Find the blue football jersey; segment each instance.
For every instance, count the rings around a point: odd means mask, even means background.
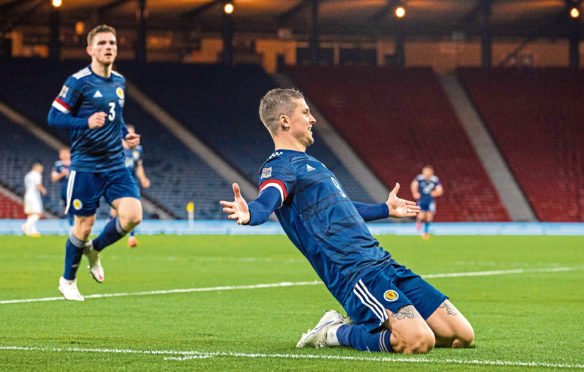
[[[303,152],[288,150],[276,150],[262,166],[259,176],[260,193],[267,188],[273,187],[280,193],[282,204],[275,212],[283,229],[293,243],[309,261],[329,290],[342,305],[357,281],[366,273],[374,269],[389,266],[391,261],[391,255],[381,248],[378,241],[373,238],[363,219],[333,173],[315,158]]]
[[[431,196],[431,192],[435,190],[440,184],[439,178],[435,175],[431,176],[429,180],[426,180],[422,174],[420,174],[415,178],[418,183],[418,191],[420,194],[420,201],[432,201],[435,199]]]
[[[91,129],[87,126],[77,126],[71,129],[71,156],[72,160],[71,169],[80,171],[101,172],[118,169],[124,167],[124,159],[121,141],[125,126],[122,114],[125,98],[125,78],[114,70],[109,78],[102,77],[94,73],[89,66],[72,75],[67,79],[60,92],[53,102],[51,111],[57,110],[64,114],[77,118],[87,119],[96,112],[103,112],[107,115],[105,125],[99,128]]]
[[[133,149],[123,149],[125,165],[130,171],[135,178],[136,175],[136,167],[138,163],[142,158],[143,154],[143,150],[141,145],[139,145]]]
[[[69,170],[70,169],[70,165],[65,165],[61,160],[57,160],[54,164],[52,170],[58,173],[60,173],[65,169]],[[60,192],[61,195],[66,195],[67,185],[69,177],[68,175],[66,176],[61,178],[58,182],[59,182]]]

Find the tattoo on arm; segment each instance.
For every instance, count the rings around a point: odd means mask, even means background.
[[[421,316],[418,312],[413,305],[407,305],[400,308],[397,313],[391,313],[391,317],[396,319],[399,320],[408,319],[421,318]]]
[[[456,316],[458,315],[458,311],[456,309],[449,301],[445,300],[439,307],[439,308],[443,308],[446,310],[447,314],[448,315],[452,316]]]

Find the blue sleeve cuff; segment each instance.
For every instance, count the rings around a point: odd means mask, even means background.
[[[357,202],[352,202],[356,208],[358,212],[365,221],[371,221],[389,217],[389,209],[386,203],[372,204],[361,203]]]

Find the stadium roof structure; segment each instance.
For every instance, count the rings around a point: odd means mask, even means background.
[[[313,22],[312,11],[317,3],[318,13],[318,29],[320,35],[341,35],[373,37],[386,34],[391,35],[399,27],[409,37],[451,37],[454,33],[465,39],[480,36],[485,22],[489,21],[493,37],[566,37],[569,32],[569,10],[576,6],[582,14],[582,0],[232,0],[235,10],[232,16],[236,32],[277,34],[278,30],[285,29],[297,39],[308,36]],[[92,25],[105,22],[115,25],[132,27],[136,25],[141,5],[147,17],[148,30],[195,30],[199,32],[222,32],[223,5],[229,0],[101,0],[63,0],[59,9],[61,25],[72,25],[79,21]],[[20,25],[29,26],[47,25],[51,11],[51,0],[0,0],[0,12],[1,32],[5,34]],[[393,13],[396,6],[402,3],[406,9],[406,17],[398,20]],[[580,30],[583,23],[578,21]]]

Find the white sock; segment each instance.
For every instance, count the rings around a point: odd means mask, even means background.
[[[36,233],[36,225],[35,225],[39,218],[38,215],[34,214],[32,214],[28,216],[25,224],[29,233]]]
[[[340,346],[340,344],[337,337],[337,331],[342,324],[341,324],[330,327],[327,331],[326,340],[327,345],[330,346]]]

